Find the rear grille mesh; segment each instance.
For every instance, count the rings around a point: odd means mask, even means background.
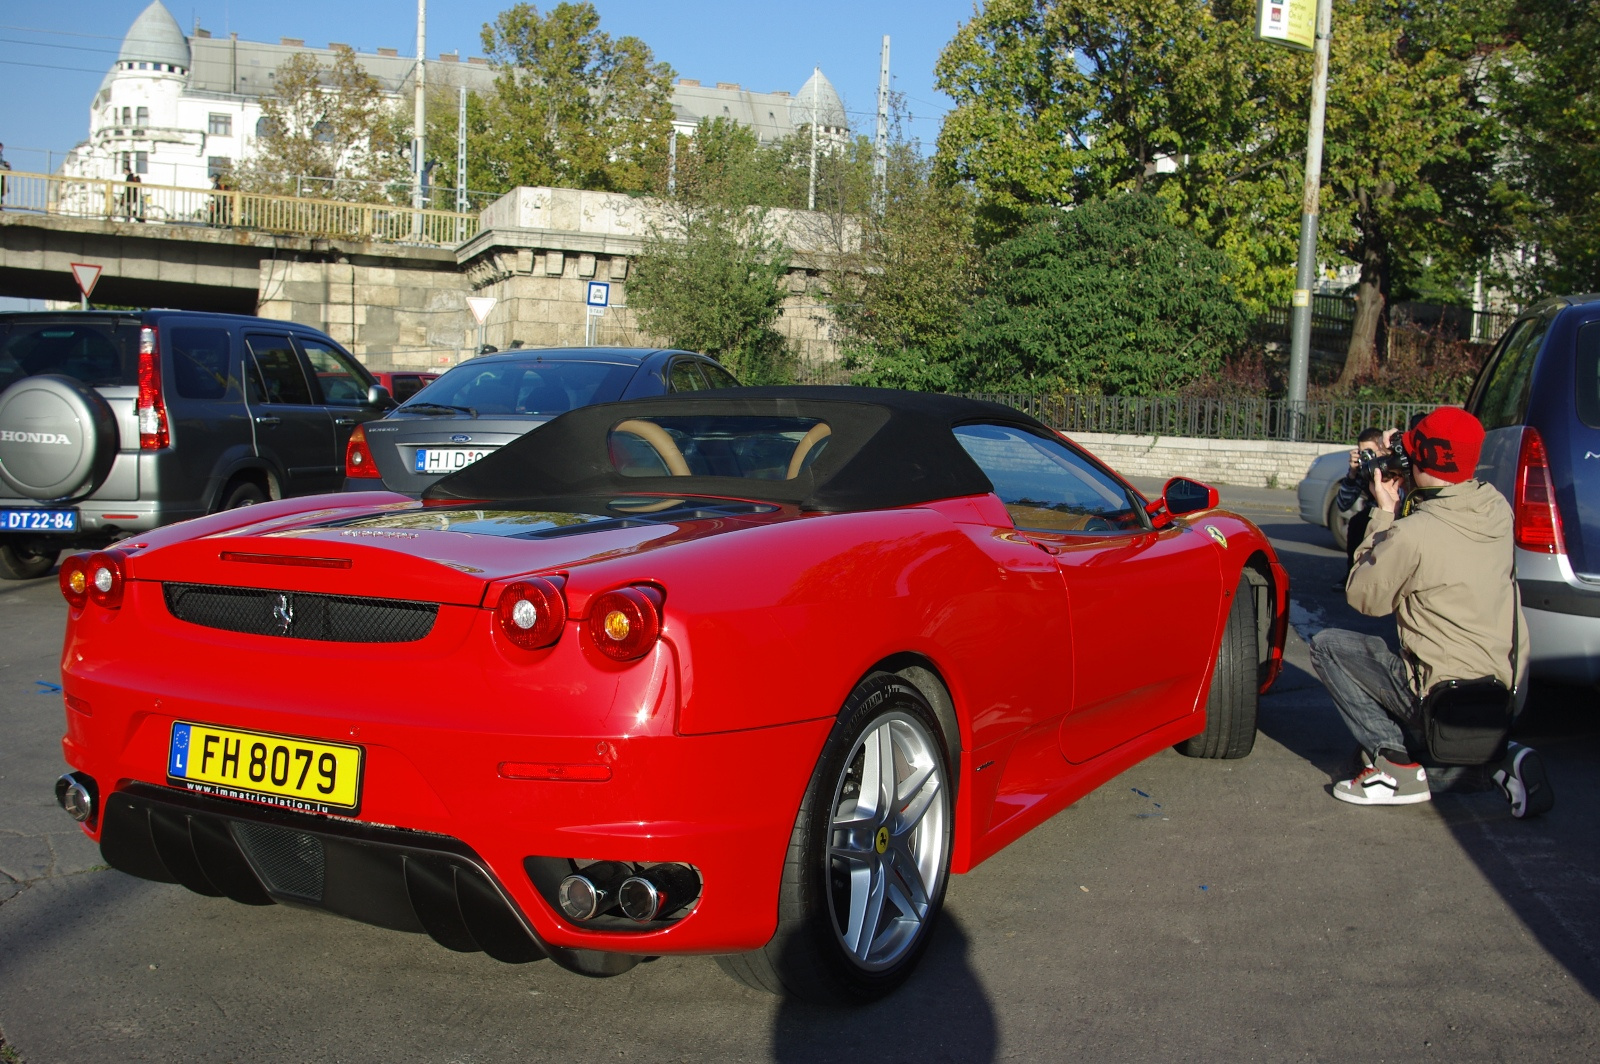
[[[264,824],[235,821],[230,824],[235,838],[251,863],[270,891],[316,902],[322,901],[325,876],[325,855],[321,840],[311,834]]]
[[[171,615],[183,621],[239,633],[350,643],[399,643],[420,640],[429,634],[437,616],[438,603],[176,583],[163,583],[164,599]]]

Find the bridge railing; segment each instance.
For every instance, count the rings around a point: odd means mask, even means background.
[[[402,244],[456,246],[478,233],[478,215],[387,204],[370,204],[229,190],[217,190],[0,170],[0,210],[63,217],[115,220],[138,223],[255,230],[264,232]]]

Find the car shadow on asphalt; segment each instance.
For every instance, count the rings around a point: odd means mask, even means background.
[[[1327,774],[1331,783],[1345,776],[1355,744],[1339,719],[1336,711],[1320,680],[1312,673],[1286,660],[1282,672],[1271,690],[1260,700],[1258,731]]]
[[[1594,845],[1594,825],[1600,822],[1600,793],[1585,784],[1600,777],[1600,717],[1594,692],[1536,684],[1512,737],[1541,751],[1556,797],[1555,809],[1541,818],[1518,821],[1497,789],[1437,794],[1431,804],[1462,850],[1542,948],[1592,995],[1600,999],[1600,908],[1593,903],[1600,880],[1600,852]],[[1354,743],[1317,676],[1287,661],[1282,676],[1262,702],[1258,724],[1260,732],[1328,775],[1329,784],[1354,773]]]
[[[1555,807],[1541,818],[1515,820],[1499,792],[1439,796],[1433,803],[1460,845],[1540,944],[1593,996],[1600,999],[1600,907],[1594,904],[1600,884],[1600,851],[1594,844],[1596,823],[1600,821],[1600,793],[1586,784],[1600,777],[1600,716],[1593,691],[1536,684],[1512,737],[1540,751],[1555,797]]]
[[[946,910],[917,970],[905,985],[881,1001],[854,1009],[828,1008],[784,998],[775,1019],[772,1040],[773,1059],[786,1064],[805,1064],[840,1059],[992,1061],[997,1055],[999,1036],[995,1010],[969,958],[970,940],[960,920]]]

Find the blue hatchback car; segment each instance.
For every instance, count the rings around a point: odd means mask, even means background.
[[[1600,687],[1600,293],[1550,299],[1523,312],[1498,342],[1473,387],[1466,408],[1480,419],[1487,433],[1476,475],[1497,487],[1514,507],[1516,569],[1529,628],[1530,668],[1533,677]]]

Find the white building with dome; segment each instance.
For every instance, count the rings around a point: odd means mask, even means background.
[[[202,28],[187,36],[161,0],[155,0],[136,17],[90,107],[88,138],[71,150],[62,169],[69,176],[118,179],[131,170],[147,183],[201,188],[256,152],[262,115],[261,98],[271,93],[276,69],[295,54],[309,54],[329,66],[342,46],[308,47],[302,39],[282,38],[278,44],[215,38]],[[726,82],[707,86],[687,77],[675,83],[672,99],[674,129],[691,136],[703,119],[726,118],[752,128],[764,144],[792,135],[816,118],[819,142],[830,151],[847,143],[849,120],[836,89],[818,69],[797,92],[754,92]],[[494,89],[495,71],[485,58],[446,54],[426,61],[429,86],[462,86],[485,95]],[[355,52],[357,60],[395,101],[410,102],[417,60],[382,47],[375,53]],[[454,143],[448,149],[429,152],[441,160],[454,158]]]

